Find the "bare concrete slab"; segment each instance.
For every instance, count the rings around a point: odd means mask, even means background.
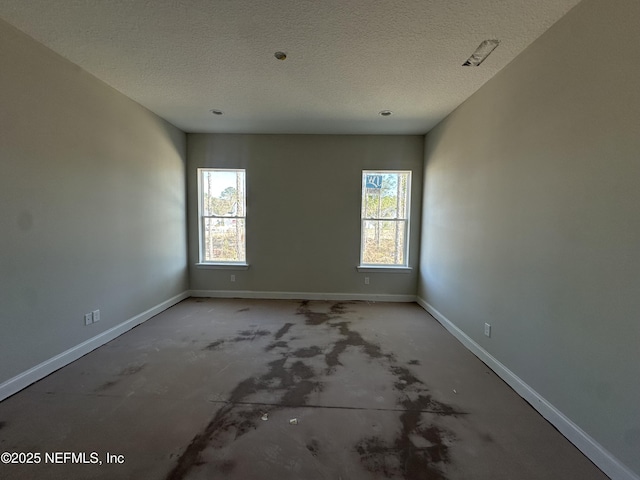
[[[188,299],[72,364],[0,403],[0,451],[41,453],[41,462],[27,465],[0,464],[0,478],[131,479],[410,479],[530,479],[553,478],[595,480],[608,478],[514,392],[417,305],[358,302],[274,301],[227,299]],[[45,453],[73,452],[73,460],[45,461]],[[88,461],[78,463],[83,453]]]

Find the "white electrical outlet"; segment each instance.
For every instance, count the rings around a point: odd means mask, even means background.
[[[92,315],[91,313],[87,313],[84,315],[84,319],[85,325],[89,325],[93,322]]]
[[[484,331],[485,336],[490,337],[491,337],[491,325],[485,322]]]
[[[370,284],[369,277],[364,277],[364,281],[365,285],[369,285]]]
[[[92,313],[93,321],[94,323],[100,321],[100,310],[94,310]]]
[[[235,282],[236,278],[234,274],[232,274],[230,278],[231,283],[232,282]]]

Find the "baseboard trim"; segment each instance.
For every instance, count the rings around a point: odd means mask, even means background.
[[[416,297],[416,302],[429,313],[446,329],[469,350],[488,366],[547,420],[553,425],[586,456],[607,475],[613,480],[640,480],[639,477],[573,422],[515,374],[478,344],[430,304],[420,297]]]
[[[275,299],[317,300],[343,301],[354,300],[377,302],[396,302],[411,303],[416,301],[416,295],[369,294],[349,293],[327,293],[305,292],[286,292],[264,291],[242,291],[220,290],[191,290],[190,295],[194,297],[223,298]]]
[[[127,320],[122,323],[103,332],[11,378],[0,385],[0,401],[14,394],[61,368],[123,334],[161,312],[189,297],[189,291],[185,291]]]

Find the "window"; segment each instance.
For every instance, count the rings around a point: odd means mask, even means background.
[[[246,263],[246,250],[245,246],[246,216],[245,170],[217,169],[198,169],[199,193],[199,219],[200,263],[235,263],[242,264]]]
[[[362,180],[361,237],[361,255],[360,262],[361,266],[375,266],[408,267],[409,208],[411,175],[411,171],[363,171]]]

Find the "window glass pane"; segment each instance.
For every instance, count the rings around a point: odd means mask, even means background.
[[[245,170],[215,169],[199,169],[200,181],[200,246],[202,262],[235,262],[242,263],[246,262],[245,239],[246,196],[245,189]]]
[[[369,264],[396,265],[405,263],[404,252],[406,251],[405,246],[405,241],[406,221],[363,220],[362,225],[362,264]]]
[[[244,216],[244,171],[203,170],[202,173],[201,185],[202,197],[202,214],[205,216]]]
[[[226,262],[244,262],[246,258],[245,247],[245,219],[237,218],[203,218],[203,225],[205,244],[203,249],[204,261],[209,262],[217,261]]]
[[[363,174],[363,197],[362,214],[363,218],[368,218],[407,219],[407,197],[409,182],[409,172],[367,172],[366,170]]]
[[[364,170],[362,180],[362,201],[361,264],[370,265],[407,266],[407,253],[408,247],[406,235],[408,230],[411,172],[407,171],[393,171],[389,170],[369,171]]]

